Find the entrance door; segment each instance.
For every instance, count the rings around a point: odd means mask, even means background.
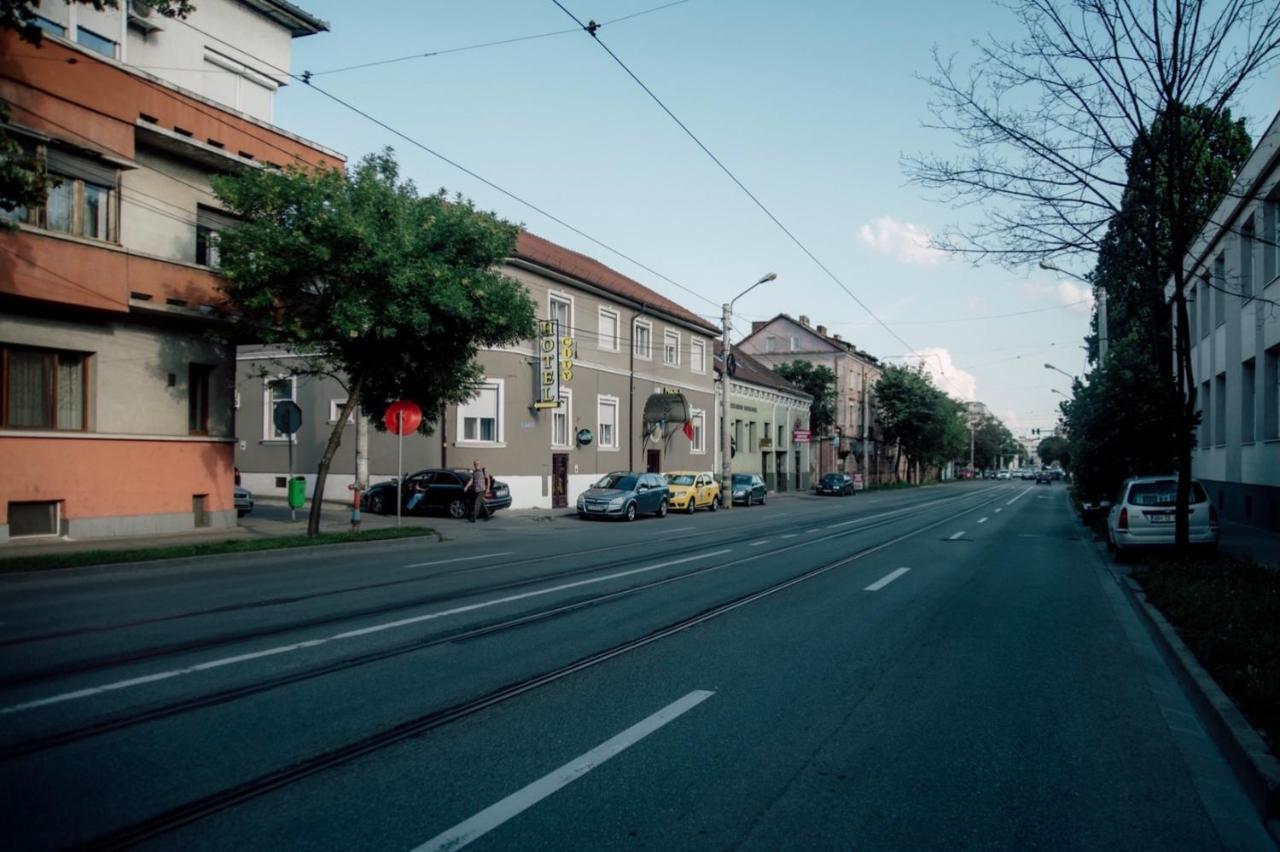
[[[794,490],[798,491],[802,490],[801,479],[801,471],[800,467],[801,459],[801,454],[799,449],[794,450]]]
[[[661,451],[656,449],[651,449],[647,451],[647,472],[656,474],[661,472]]]
[[[782,452],[778,452],[775,459],[776,467],[776,481],[778,485],[778,490],[783,491],[787,490],[786,464],[786,455]]]
[[[568,471],[569,453],[553,453],[552,460],[552,471],[551,484],[553,508],[567,508],[568,481]]]

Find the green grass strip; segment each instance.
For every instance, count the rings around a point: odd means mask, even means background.
[[[86,566],[244,553],[354,542],[363,542],[435,535],[435,530],[425,527],[404,527],[373,530],[358,533],[323,533],[314,537],[299,535],[254,539],[242,539],[119,550],[95,550],[14,557],[0,560],[0,573],[27,572]]]

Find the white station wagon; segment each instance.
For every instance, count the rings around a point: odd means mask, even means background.
[[[1122,487],[1119,497],[1110,508],[1107,524],[1108,547],[1113,550],[1118,562],[1131,552],[1143,549],[1173,546],[1175,539],[1176,501],[1177,479],[1173,476],[1143,476],[1128,479]],[[1219,529],[1217,512],[1201,484],[1192,480],[1189,513],[1189,542],[1194,546],[1213,548],[1218,545]]]

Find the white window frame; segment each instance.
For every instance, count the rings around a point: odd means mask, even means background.
[[[789,342],[790,351],[793,352],[800,351],[800,347],[799,345],[800,339],[798,335],[790,335]]]
[[[565,450],[572,449],[575,443],[572,401],[572,390],[563,387],[560,392],[561,405],[557,408],[551,410],[551,448],[559,450]],[[561,417],[565,418],[565,441],[561,443],[556,441],[556,420]]]
[[[618,397],[611,395],[597,395],[597,448],[601,451],[620,451],[620,444],[619,424],[620,414],[620,401]],[[601,425],[604,421],[600,413],[607,407],[612,407],[613,415],[611,422],[613,434],[611,443],[605,443]]]
[[[699,338],[691,338],[690,344],[691,348],[690,361],[690,368],[693,373],[702,374],[706,373],[705,358],[705,342]]]
[[[652,361],[653,326],[652,322],[646,320],[636,319],[633,323],[633,331],[632,335],[633,351],[636,358],[647,361]],[[637,332],[638,328],[644,328],[647,333],[647,345],[642,353],[639,346],[640,341]]]
[[[765,348],[766,353],[773,353],[778,351],[778,338],[774,335],[766,335]]]
[[[620,335],[620,313],[609,308],[599,307],[597,335],[598,341],[598,349],[602,351],[618,352]],[[611,317],[613,321],[613,334],[607,339],[603,333],[603,322],[606,316]]]
[[[575,308],[573,295],[555,290],[548,292],[547,305],[547,313],[548,319],[554,319],[554,314],[552,310],[552,302],[559,302],[568,306],[568,328],[561,327],[559,332],[561,336],[576,337],[574,326]]]
[[[329,416],[327,422],[335,425],[340,415],[342,407],[346,405],[348,398],[343,398],[339,399],[329,399]],[[346,420],[348,425],[353,425],[355,422],[355,408]]]
[[[664,365],[678,368],[681,363],[681,336],[678,331],[671,329],[664,329],[663,350],[663,361]],[[670,344],[674,353],[674,359],[668,359],[667,354],[667,349]]]
[[[290,400],[297,403],[297,377],[295,376],[280,374],[282,375],[263,377],[263,442],[285,443],[286,441],[291,440],[296,443],[297,437],[296,433],[291,436],[277,435],[273,420],[273,411],[274,407],[271,389],[271,385],[276,382],[288,380],[290,384]]]
[[[694,432],[694,437],[691,441],[691,446],[690,453],[693,455],[706,455],[706,422],[705,411],[698,409],[692,409],[690,413],[690,419],[693,424]]]
[[[496,440],[492,441],[466,439],[464,425],[467,407],[471,402],[460,404],[456,407],[456,434],[455,446],[464,447],[505,447],[505,380],[501,378],[494,378],[484,377],[477,384],[478,388],[494,388],[497,392],[496,421],[495,426]]]

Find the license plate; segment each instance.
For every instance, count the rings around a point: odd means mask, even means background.
[[[605,507],[599,506],[592,506],[588,505],[586,509],[590,512],[603,512]]]
[[[1174,523],[1175,519],[1173,515],[1153,515],[1148,518],[1154,524],[1169,524]]]

